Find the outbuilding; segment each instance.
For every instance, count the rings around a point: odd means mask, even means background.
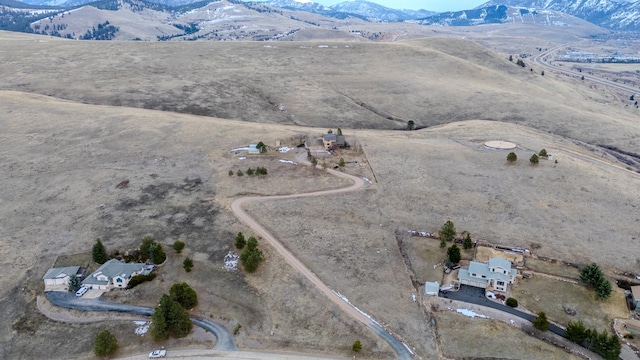
[[[437,296],[439,292],[440,288],[439,283],[437,282],[428,282],[428,280],[425,284],[425,295],[430,296]]]

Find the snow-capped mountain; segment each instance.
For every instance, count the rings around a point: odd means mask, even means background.
[[[474,9],[462,11],[440,13],[418,21],[418,23],[425,25],[459,26],[467,26],[505,22],[507,19],[507,11],[508,7],[504,5],[492,5]]]
[[[480,6],[483,7],[490,5],[503,5],[533,9],[545,9],[563,12],[577,17],[603,27],[616,30],[640,30],[640,0],[633,1],[617,0],[492,0]]]
[[[321,14],[325,16],[340,18],[347,16],[352,16],[361,18],[372,21],[400,21],[423,18],[435,14],[435,12],[424,10],[403,10],[393,9],[365,0],[357,0],[347,1],[327,7],[310,1],[300,0],[271,0],[266,3],[272,6],[292,10],[304,11]]]

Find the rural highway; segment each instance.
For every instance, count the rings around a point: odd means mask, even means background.
[[[70,292],[65,292],[49,291],[45,293],[46,298],[53,304],[57,306],[69,309],[85,311],[106,312],[117,312],[147,316],[151,316],[153,312],[153,308],[149,307],[112,303],[103,301],[99,299],[85,299],[76,297],[74,293]],[[213,349],[223,351],[237,351],[238,349],[233,341],[231,334],[222,326],[213,322],[204,319],[194,318],[190,320],[197,326],[209,331],[215,335],[217,339],[216,343]]]
[[[583,76],[586,80],[616,89],[617,90],[628,92],[630,95],[633,94],[640,93],[640,89],[618,83],[581,72],[561,68],[561,67],[552,65],[547,62],[547,58],[560,49],[565,46],[559,46],[543,52],[533,58],[534,63],[552,71],[570,76],[574,76],[579,78]]]
[[[361,178],[330,169],[326,169],[330,174],[353,181],[352,185],[344,188],[299,194],[271,196],[259,196],[239,198],[232,202],[231,209],[235,215],[258,234],[264,238],[273,248],[277,250],[290,265],[304,276],[331,301],[335,304],[345,313],[351,317],[372,329],[375,333],[386,341],[395,351],[399,359],[412,359],[412,354],[407,345],[393,336],[368,315],[361,311],[342,297],[328,286],[310,270],[288,250],[269,232],[253,218],[244,211],[242,206],[250,202],[276,200],[319,196],[336,194],[359,190],[365,186],[366,182]]]

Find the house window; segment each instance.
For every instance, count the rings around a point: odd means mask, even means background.
[[[121,278],[117,278],[116,281],[116,282],[121,283],[122,283],[122,279]]]
[[[497,281],[497,285],[500,286],[504,286],[505,285],[504,281]]]
[[[471,276],[475,277],[478,275],[476,273],[472,273]]]
[[[481,275],[481,276],[483,279],[487,277],[485,275]]]

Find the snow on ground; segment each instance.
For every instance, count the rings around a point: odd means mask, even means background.
[[[239,255],[235,253],[230,251],[224,258],[224,269],[227,271],[237,271],[238,267]]]
[[[240,160],[246,160],[247,157],[244,156],[242,157],[237,158]]]
[[[136,336],[137,335],[138,335],[142,336],[149,331],[150,322],[142,321],[134,321],[135,324],[139,326],[135,329]]]
[[[369,179],[365,177],[361,178],[366,182],[370,184],[372,184],[372,181]]]
[[[286,147],[281,147],[277,150],[282,153],[286,153],[292,150],[293,150],[295,149],[291,148],[284,146]]]
[[[487,316],[479,314],[476,313],[471,310],[465,309],[457,309],[456,311],[461,314],[465,316],[467,316],[473,318],[477,317],[482,318],[487,318]]]
[[[247,151],[249,151],[249,147],[240,147],[238,148],[237,148],[230,150],[230,152]]]
[[[289,160],[282,160],[282,159],[278,161],[281,163],[289,164],[296,165],[298,164],[294,162]]]

